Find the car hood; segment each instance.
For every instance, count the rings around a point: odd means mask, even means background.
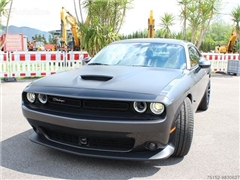
[[[179,77],[182,73],[181,70],[174,69],[170,69],[147,67],[140,67],[118,66],[107,66],[87,65],[89,66],[84,66],[80,69],[72,70],[59,73],[41,79],[32,84],[35,88],[39,86],[42,88],[44,87],[61,88],[77,88],[82,89],[101,90],[116,91],[137,93],[152,94],[158,95],[164,88],[167,85],[174,79]]]

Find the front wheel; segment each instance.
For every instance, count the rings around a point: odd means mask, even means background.
[[[199,105],[198,110],[206,111],[209,107],[210,97],[211,88],[210,81],[209,82],[203,97]]]
[[[194,120],[194,116],[191,102],[189,98],[186,98],[181,106],[180,112],[179,113],[174,123],[175,123],[176,128],[173,141],[174,139],[175,148],[174,152],[172,156],[177,157],[182,157],[188,154],[189,151],[191,146],[193,135]]]

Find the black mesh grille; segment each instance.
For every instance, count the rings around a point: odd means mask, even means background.
[[[126,103],[115,102],[105,101],[94,101],[84,100],[83,103],[83,107],[86,108],[96,109],[105,110],[103,109],[108,110],[127,110],[129,107],[130,106]]]
[[[118,138],[100,137],[96,137],[84,135],[77,135],[64,133],[60,132],[56,132],[48,129],[42,128],[41,128],[43,133],[49,139],[56,142],[63,143],[69,145],[75,146],[80,148],[98,150],[103,150],[120,151],[124,152],[129,151],[133,148],[134,144],[134,139],[132,138]],[[81,140],[82,139],[87,139],[86,142],[88,143],[82,145]]]
[[[77,99],[61,97],[48,96],[48,102],[49,102],[48,106],[52,106],[56,105],[58,106],[65,107],[78,108],[78,109],[82,108],[86,110],[86,109],[105,110],[110,110],[125,111],[129,109],[129,104],[126,102],[109,101],[97,100],[93,100]]]
[[[59,97],[49,96],[48,98],[48,102],[51,104],[53,104],[61,106],[67,106],[76,107],[80,107],[81,105],[81,101],[76,99],[70,98],[65,98]]]

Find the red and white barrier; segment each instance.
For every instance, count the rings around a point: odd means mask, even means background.
[[[8,53],[2,52],[0,50],[0,78],[3,77],[8,77],[9,75],[8,57]]]
[[[87,52],[78,52],[74,51],[70,52],[63,52],[59,51],[53,52],[50,51],[46,52],[39,51],[37,52],[14,52],[9,54],[9,59],[8,68],[10,69],[10,73],[8,73],[8,77],[22,77],[41,76],[45,76],[57,73],[57,72],[64,71],[72,69],[81,67],[82,65],[82,59],[89,56]],[[4,77],[6,77],[5,74]]]
[[[212,69],[212,71],[216,72],[219,71],[226,72],[227,70],[228,64],[228,60],[239,60],[239,55],[237,54],[229,54],[213,53],[203,53],[203,56],[210,61]]]
[[[56,73],[58,71],[62,70],[62,68],[58,68],[58,66],[54,67],[52,62],[63,62],[64,60],[64,54],[60,52],[54,52],[53,54],[49,52],[14,52],[10,54],[10,67],[11,71],[10,75],[11,77],[40,76],[44,76]]]
[[[66,70],[74,69],[76,68],[80,68],[82,65],[82,60],[85,58],[89,57],[88,53],[83,51],[78,52],[74,51],[69,51],[71,52],[66,53],[66,68],[67,68]]]

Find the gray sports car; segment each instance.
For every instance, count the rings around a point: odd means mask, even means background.
[[[210,79],[211,73],[209,61],[204,58],[196,47],[191,43],[180,40],[151,38],[122,40],[112,43],[104,48],[85,65],[81,68],[63,72],[36,80],[25,88],[22,93],[22,112],[35,132],[30,136],[30,140],[36,143],[67,152],[79,155],[95,157],[136,160],[151,160],[167,158],[171,156],[180,157],[187,155],[190,149],[193,136],[194,122],[194,113],[198,110],[208,110],[210,95]]]

